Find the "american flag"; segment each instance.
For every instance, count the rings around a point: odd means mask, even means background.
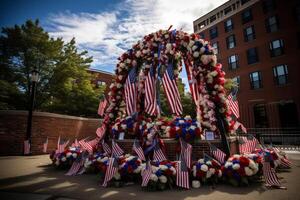
[[[156,92],[156,86],[155,73],[154,66],[150,66],[152,67],[150,68],[147,76],[145,82],[145,112],[152,116],[158,113],[156,111],[157,109]]]
[[[182,108],[180,96],[177,85],[175,77],[172,63],[170,63],[167,68],[163,76],[162,81],[165,92],[169,103],[171,108],[172,113],[176,114],[177,115],[181,115],[182,113]]]
[[[234,96],[230,93],[227,98],[228,99],[229,107],[232,112],[236,118],[239,118],[240,117],[239,110],[239,105],[237,100],[236,99],[236,95],[234,95]]]
[[[112,156],[116,156],[117,157],[123,154],[124,154],[124,152],[118,144],[113,140],[112,141]]]
[[[85,161],[87,156],[85,156],[85,152],[82,153],[76,158],[71,167],[67,173],[64,175],[71,176],[78,174],[78,173],[84,164]]]
[[[93,147],[87,139],[83,139],[85,140],[80,140],[79,143],[82,149],[88,151],[89,154],[92,154],[93,152]]]
[[[144,170],[143,170],[141,174],[142,176],[142,182],[141,186],[144,187],[146,187],[147,186],[150,179],[152,172],[152,170],[151,165],[149,160],[146,164],[146,166]]]
[[[284,187],[282,187],[276,174],[275,169],[271,167],[269,160],[269,158],[265,156],[263,163],[263,174],[265,181],[265,185],[268,187],[273,187],[283,189],[287,189]]]
[[[43,144],[43,153],[47,153],[48,141],[48,136]]]
[[[58,144],[57,153],[60,153],[64,152],[64,151],[67,146],[69,142],[69,139],[68,141],[64,140],[61,139],[59,135]]]
[[[133,68],[129,71],[128,76],[125,83],[125,98],[127,115],[133,115],[137,110],[137,93],[136,76],[136,69],[135,67],[131,67]]]
[[[210,150],[213,157],[222,164],[225,163],[226,154],[221,150],[214,145],[211,144],[210,146]]]
[[[239,139],[239,150],[241,154],[244,153],[252,153],[255,149],[256,147],[259,143],[257,139],[252,135],[248,135],[246,136],[248,137],[244,136]]]
[[[98,113],[99,116],[103,116],[106,106],[107,108],[108,101],[105,99],[99,102]]]
[[[104,137],[106,130],[106,125],[104,124],[102,124],[102,126],[98,128],[97,128],[96,132],[97,136],[101,139],[100,140]]]
[[[30,141],[29,140],[25,140],[24,143],[24,155],[26,155],[30,154]]]
[[[198,85],[196,79],[194,78],[192,70],[191,65],[188,60],[189,59],[184,59],[184,62],[187,74],[190,90],[193,99],[197,109],[197,115],[200,115],[201,113],[201,111],[199,101],[199,97],[200,95],[198,89]]]
[[[162,150],[159,146],[159,143],[157,142],[154,148],[153,156],[153,160],[158,161],[162,161],[167,160],[167,159],[164,154]]]
[[[74,147],[78,147],[79,145],[77,138],[75,138],[75,139],[71,146]]]
[[[280,158],[280,167],[287,168],[288,168],[288,169],[292,167],[292,164],[290,160],[285,156],[284,156]]]
[[[111,153],[111,150],[108,144],[103,140],[102,141],[102,148],[104,152],[108,155],[112,154]]]
[[[135,140],[133,144],[133,151],[138,155],[139,159],[140,159],[143,161],[147,160],[145,158],[144,152],[141,146],[140,145],[138,140]]]
[[[233,130],[238,130],[236,129],[241,128],[241,130],[245,133],[247,133],[247,130],[245,126],[241,123],[237,121],[236,121],[233,128],[235,129]]]
[[[192,149],[192,145],[187,143],[182,139],[180,137],[181,152],[181,156],[180,154],[181,160],[182,158],[185,162],[188,168],[191,168],[191,159]]]
[[[180,187],[182,187],[188,189],[190,188],[189,181],[189,174],[187,166],[184,160],[180,160],[182,161],[178,161],[176,165],[176,175],[177,173],[176,180],[176,185]]]
[[[109,161],[108,167],[106,171],[104,181],[102,186],[106,187],[108,182],[110,181],[117,172],[118,170],[118,165],[117,158],[113,157],[111,157]]]

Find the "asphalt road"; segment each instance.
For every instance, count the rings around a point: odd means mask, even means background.
[[[278,174],[284,186],[288,188],[287,190],[267,189],[261,184],[252,185],[248,187],[233,187],[225,184],[219,185],[214,189],[209,186],[204,186],[198,189],[184,190],[171,190],[160,192],[149,192],[141,190],[140,185],[135,185],[118,188],[104,188],[99,185],[97,176],[92,174],[85,174],[80,176],[70,177],[64,175],[64,171],[57,170],[50,166],[51,162],[47,155],[40,156],[18,157],[0,157],[0,199],[32,199],[40,200],[87,199],[94,199],[125,200],[129,199],[136,200],[141,199],[148,200],[166,200],[164,199],[179,200],[183,199],[190,200],[197,199],[202,200],[215,199],[213,200],[252,199],[258,200],[261,199],[266,200],[270,199],[275,200],[300,200],[300,152],[290,152],[289,156],[293,162],[293,166],[292,170],[282,172]]]

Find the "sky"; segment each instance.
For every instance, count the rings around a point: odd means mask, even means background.
[[[172,24],[174,29],[181,29],[189,33],[193,33],[193,21],[227,1],[225,0],[126,0],[122,1],[112,0],[0,0],[0,27],[24,23],[28,19],[39,19],[42,26],[53,37],[62,37],[65,41],[69,41],[74,36],[76,40],[77,46],[80,50],[87,50],[94,61],[90,67],[106,71],[113,72],[118,58],[122,53],[131,48],[133,44],[140,40],[143,36],[161,29],[167,29]],[[184,82],[187,83],[186,76],[181,75]]]

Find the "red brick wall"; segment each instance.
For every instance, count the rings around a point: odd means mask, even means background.
[[[43,144],[47,137],[49,141],[48,146],[48,152],[50,152],[56,148],[57,142],[59,135],[64,139],[70,139],[71,143],[76,137],[79,139],[89,136],[95,136],[95,131],[102,121],[98,119],[92,119],[77,117],[48,113],[38,112],[34,112],[33,116],[32,133],[32,154],[42,154]],[[27,111],[0,111],[0,155],[21,155],[23,151],[23,142],[26,136],[27,118]],[[204,152],[209,152],[209,147],[206,141],[201,141],[193,143],[193,159],[201,158]],[[176,147],[179,143],[175,140],[171,139],[165,139],[164,141],[166,148],[166,152],[170,160],[176,160]],[[131,153],[134,140],[126,139],[122,141],[117,141],[118,143],[126,152]],[[234,138],[229,138],[230,145],[232,154],[237,152],[236,141]],[[215,140],[210,142],[222,149],[220,140]]]
[[[48,152],[52,151],[56,147],[57,141],[59,135],[63,138],[68,139],[72,142],[76,136],[78,138],[83,138],[89,135],[94,136],[96,128],[100,125],[101,121],[98,119],[92,119],[77,117],[56,114],[39,112],[33,112],[32,135],[32,154],[39,154],[42,152],[43,144],[47,137],[49,142],[48,145]],[[23,142],[25,138],[26,134],[27,120],[27,111],[0,111],[0,155],[18,155],[22,154],[23,148]]]

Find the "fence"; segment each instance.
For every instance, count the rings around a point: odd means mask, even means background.
[[[299,149],[300,147],[300,127],[295,127],[297,128],[249,128],[247,129],[248,133],[253,135],[263,144],[268,144],[283,148]],[[238,136],[246,135],[244,134],[239,132]]]

